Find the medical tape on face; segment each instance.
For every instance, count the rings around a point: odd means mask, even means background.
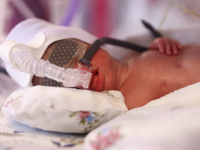
[[[85,53],[87,49],[87,45],[84,43],[76,40],[67,39],[65,40],[58,41],[54,43],[52,52],[50,55],[48,61],[49,59],[50,63],[54,64],[60,67],[67,68],[75,68],[76,65],[79,59],[82,58]],[[63,85],[63,84],[54,80],[44,77],[42,80],[41,85],[58,87],[62,87]]]

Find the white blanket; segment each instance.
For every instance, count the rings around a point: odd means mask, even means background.
[[[32,128],[16,122],[10,120],[4,116],[1,109],[6,100],[6,99],[10,94],[12,92],[18,88],[18,87],[14,81],[9,78],[10,77],[3,75],[5,74],[0,73],[0,150],[37,150],[35,149],[42,150],[50,150],[61,149],[66,148],[72,150],[84,150],[84,139],[85,135],[83,134],[74,134],[50,132],[46,132],[38,129]]]
[[[142,107],[130,110],[130,111],[114,119],[91,132],[86,138],[86,144],[88,149],[93,150],[98,147],[100,149],[104,149],[115,150],[119,149],[134,150],[187,150],[198,150],[200,147],[200,82],[176,91],[172,93],[153,101]],[[109,139],[113,139],[112,140],[108,142]]]

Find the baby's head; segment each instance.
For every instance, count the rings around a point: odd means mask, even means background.
[[[34,48],[37,55],[34,54],[36,58],[47,60],[51,63],[63,68],[75,68],[79,60],[83,57],[87,50],[89,52],[91,51],[87,49],[98,39],[96,37],[80,29],[58,26],[39,19],[34,18],[25,21],[17,25],[8,35],[7,40],[15,41],[29,46]],[[98,51],[92,54],[89,60],[92,66],[92,78],[89,89],[98,91],[114,89],[113,86],[115,82],[116,76],[116,72],[117,68],[113,65],[116,61],[104,50],[98,47],[97,48]],[[20,86],[25,87],[34,85],[55,86],[62,87],[63,84],[48,78],[44,77],[37,77],[16,69],[7,65],[7,70],[10,75]],[[37,34],[41,32],[43,34]]]
[[[91,44],[85,42],[77,39],[72,39],[68,38],[70,39],[64,39],[57,41],[54,42],[48,46],[43,56],[42,55],[42,59],[50,61],[50,63],[54,64],[65,69],[70,68],[77,68],[77,65],[79,61],[85,54],[88,49],[91,45]],[[92,70],[91,68],[92,77],[91,82],[89,88],[91,90],[101,91],[104,90],[112,89],[113,82],[116,76],[112,65],[115,60],[109,55],[109,53],[104,50],[100,48],[95,54],[92,59],[91,62]],[[33,76],[32,82],[33,86],[39,85],[48,86],[59,87],[63,87],[63,83],[55,81],[55,80],[44,77],[43,78],[39,77]],[[112,83],[111,87],[110,83]]]

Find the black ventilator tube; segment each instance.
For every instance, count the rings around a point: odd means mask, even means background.
[[[148,47],[140,46],[140,45],[128,42],[115,39],[107,37],[102,37],[104,38],[97,39],[89,48],[83,58],[78,61],[86,65],[90,66],[91,64],[91,60],[94,55],[102,45],[107,44],[109,44],[123,47],[139,52],[143,52],[149,49]],[[162,37],[162,34],[154,28],[151,24],[144,20],[142,20],[143,25],[150,31],[153,36],[157,38],[158,37]]]
[[[4,69],[6,68],[0,67],[0,72],[6,75],[8,75],[7,71]]]
[[[101,46],[105,44],[109,44],[123,47],[128,48],[135,51],[142,52],[143,52],[149,49],[150,48],[142,46],[132,43],[123,41],[107,37],[102,37],[104,38],[97,39],[89,48],[85,54],[82,59],[81,59],[78,61],[86,65],[91,65],[91,63],[90,62],[95,53],[98,51]]]
[[[143,25],[146,27],[155,38],[160,37],[162,37],[162,34],[151,25],[151,24],[144,20],[142,20]]]

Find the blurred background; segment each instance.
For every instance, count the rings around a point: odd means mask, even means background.
[[[200,14],[200,1],[198,0],[130,0],[0,0],[0,40],[3,40],[12,28],[18,23],[26,19],[34,17],[41,18],[56,24],[64,26],[69,26],[81,28],[97,36],[97,37],[110,36],[117,37],[124,36],[128,34],[137,34],[144,31],[145,29],[141,23],[141,19],[145,19],[157,28],[159,27],[166,11],[169,6],[170,2],[179,2],[184,4],[189,9],[195,12]],[[161,29],[170,28],[190,27],[193,25],[200,24],[200,18],[185,12],[181,7],[173,6],[170,10],[167,17],[166,17]]]

